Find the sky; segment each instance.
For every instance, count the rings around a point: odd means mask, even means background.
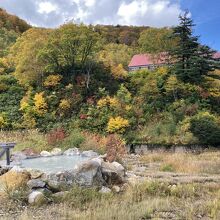
[[[196,26],[195,29],[195,34],[201,36],[200,40],[202,44],[206,44],[215,49],[220,51],[220,12],[220,0],[0,0],[0,6],[8,11],[8,12],[16,15],[27,21],[30,25],[45,27],[57,27],[62,24],[70,21],[89,24],[109,24],[118,25],[116,24],[127,25],[150,26],[155,27],[174,26],[178,24],[178,15],[188,8]]]

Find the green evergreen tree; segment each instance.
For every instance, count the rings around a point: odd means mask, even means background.
[[[175,27],[173,32],[172,37],[178,40],[177,46],[173,49],[171,49],[170,54],[174,60],[174,64],[173,68],[176,75],[181,81],[188,83],[200,83],[203,79],[204,76],[215,69],[215,63],[213,59],[213,54],[216,52],[207,46],[199,44],[199,36],[193,36],[193,26],[194,28],[193,20],[189,16],[187,11],[184,14],[179,16],[180,20],[180,24],[176,27]]]

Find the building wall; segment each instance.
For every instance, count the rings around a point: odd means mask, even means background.
[[[141,66],[135,66],[129,67],[129,72],[135,71],[143,69],[154,70],[159,67],[167,65],[168,64],[149,64],[151,65]]]

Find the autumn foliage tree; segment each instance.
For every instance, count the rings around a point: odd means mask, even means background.
[[[173,39],[170,37],[172,33],[173,32],[171,28],[150,28],[148,29],[143,31],[140,35],[139,41],[138,41],[140,49],[142,53],[147,53],[156,54],[162,52],[166,52],[170,50],[176,43],[176,39]]]
[[[47,39],[48,36],[51,31],[50,30],[33,28],[24,33],[13,46],[11,49],[11,56],[16,68],[14,74],[15,78],[19,81],[19,83],[25,87],[33,86],[34,85],[38,84],[42,85],[43,81],[44,72],[45,64],[41,62],[38,56],[40,49],[42,49],[46,43]]]

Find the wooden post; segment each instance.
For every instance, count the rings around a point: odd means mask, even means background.
[[[9,167],[10,163],[10,148],[6,148],[6,158],[7,164]]]
[[[7,153],[6,154],[6,158],[7,166],[11,165],[10,164],[10,149],[15,148],[13,147],[17,144],[15,143],[0,143],[0,147],[4,150],[0,153],[2,153],[1,156],[3,156],[3,152]]]

